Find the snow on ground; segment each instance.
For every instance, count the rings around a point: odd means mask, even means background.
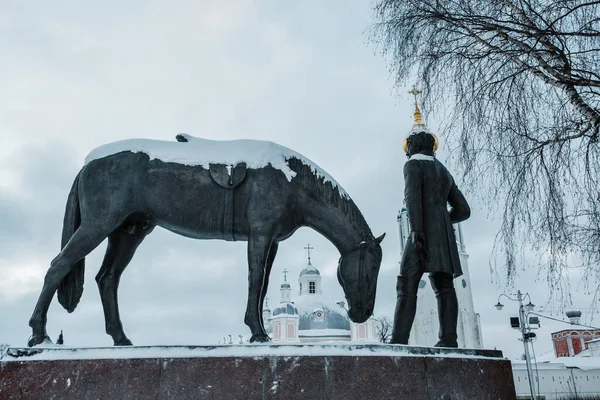
[[[348,196],[342,187],[325,171],[306,157],[284,146],[269,141],[249,140],[242,140],[218,141],[199,138],[186,134],[180,134],[188,140],[187,142],[166,141],[147,139],[129,139],[105,144],[91,151],[85,159],[86,164],[94,160],[109,156],[123,151],[142,152],[148,155],[152,159],[192,166],[201,166],[208,169],[210,164],[217,164],[236,165],[241,162],[245,162],[248,168],[261,168],[269,165],[282,171],[289,181],[297,174],[289,168],[287,160],[294,158],[301,160],[305,165],[309,166],[318,177],[322,177],[339,190],[342,196]]]
[[[187,358],[210,357],[255,357],[278,356],[288,357],[309,356],[402,356],[443,358],[447,357],[456,358],[490,358],[481,355],[477,355],[472,351],[455,351],[451,349],[435,349],[397,345],[371,344],[360,345],[328,343],[304,345],[278,345],[260,344],[238,345],[192,346],[146,346],[79,348],[62,346],[23,348],[6,348],[0,356],[0,362],[19,361],[94,359],[153,358]]]

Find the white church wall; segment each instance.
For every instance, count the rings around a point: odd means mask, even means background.
[[[366,321],[362,323],[358,323],[350,322],[351,336],[351,341],[376,342],[378,342],[378,339],[376,329],[376,322],[375,318],[371,317]]]
[[[300,341],[298,335],[298,317],[286,316],[284,317],[276,317],[271,319],[271,322],[273,331],[272,338],[273,342],[294,342],[299,343]]]
[[[600,360],[600,338],[598,339],[594,339],[588,342],[587,342],[591,357],[598,357]]]
[[[568,396],[583,398],[600,395],[600,362],[596,368],[588,369],[582,369],[574,367],[568,367],[559,362],[553,362],[549,363],[538,363],[533,365],[535,388],[538,395],[542,395],[548,400],[562,399]],[[513,361],[512,365],[513,369],[513,376],[517,395],[524,397],[530,395],[530,386],[525,361]]]

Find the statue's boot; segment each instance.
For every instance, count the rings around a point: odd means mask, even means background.
[[[395,310],[394,321],[391,340],[390,341],[391,344],[408,344],[411,328],[415,317],[417,301],[417,295],[416,290],[409,288],[409,280],[403,276],[398,276],[397,281],[397,301]]]
[[[439,323],[439,340],[433,347],[447,347],[458,348],[457,335],[458,303],[452,277],[450,274],[435,273],[430,275],[430,280],[437,300]]]

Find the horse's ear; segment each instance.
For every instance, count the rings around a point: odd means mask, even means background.
[[[374,243],[377,244],[377,245],[381,243],[384,238],[386,234],[387,233],[383,233],[380,237],[374,239]]]

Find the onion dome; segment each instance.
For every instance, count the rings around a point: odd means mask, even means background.
[[[298,311],[296,307],[291,303],[280,303],[272,312],[272,317],[282,316],[287,315],[292,316],[296,316],[298,315]]]
[[[299,322],[299,331],[306,330],[321,330],[325,329],[330,330],[350,330],[350,321],[346,311],[339,302],[338,304],[333,300],[320,295],[314,296],[300,296],[294,305],[298,308]]]
[[[577,311],[573,310],[572,311],[568,311],[565,313],[566,315],[569,319],[571,324],[576,325],[578,325],[580,322],[580,318],[582,314],[581,311]]]
[[[312,265],[311,261],[310,250],[313,249],[309,244],[308,246],[304,248],[308,250],[307,261],[307,266],[303,269],[301,271],[299,275],[299,277],[301,277],[305,275],[320,275],[320,273],[318,269]]]
[[[305,275],[320,275],[320,273],[318,269],[312,265],[310,259],[309,260],[307,266],[303,269],[301,271],[299,276],[301,277]]]

